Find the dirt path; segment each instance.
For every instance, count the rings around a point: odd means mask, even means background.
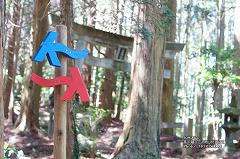
[[[100,153],[102,157],[107,158],[113,151],[116,143],[122,131],[123,127],[123,122],[114,120],[112,122],[101,126],[101,132],[98,137],[99,137],[97,141],[97,149]]]
[[[24,132],[17,132],[12,126],[5,124],[5,131],[4,129],[5,137],[5,142],[14,147],[18,150],[23,150],[24,154],[28,157],[32,159],[53,159],[53,143],[52,139],[47,136],[47,134],[40,131],[37,132],[32,130],[28,130]],[[101,126],[97,141],[97,152],[101,155],[101,159],[109,157],[113,151],[118,138],[122,131],[123,125],[122,121],[117,121],[113,120],[111,123],[105,124]],[[222,150],[218,149],[212,150],[214,149],[205,149],[207,150],[197,151],[193,150],[193,155],[184,157],[185,158],[189,158],[193,159],[197,158],[210,159],[236,159],[240,158],[240,149],[236,152],[229,154],[222,154]],[[161,154],[162,158],[166,159],[175,158],[180,158],[181,154],[181,150],[172,150],[165,148],[161,148]]]
[[[22,150],[23,151],[25,156],[28,157],[39,159],[51,159],[53,158],[52,154],[53,150],[53,143],[52,139],[48,138],[47,135],[41,132],[31,131],[33,130],[28,130],[24,132],[17,132],[12,126],[6,125],[5,128],[4,132],[5,134],[4,139],[5,137],[5,142],[14,147],[18,150]]]

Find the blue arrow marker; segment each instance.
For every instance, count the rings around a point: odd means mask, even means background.
[[[59,67],[61,66],[61,64],[57,56],[57,53],[61,53],[66,56],[73,59],[79,59],[84,58],[88,56],[88,50],[86,49],[80,51],[76,51],[69,48],[63,44],[62,43],[58,43],[54,40],[57,38],[58,34],[57,32],[49,32],[45,38],[37,52],[33,58],[33,61],[40,62],[42,62],[44,59],[46,55],[50,64],[51,65]]]

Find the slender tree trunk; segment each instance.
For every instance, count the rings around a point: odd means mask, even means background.
[[[196,121],[197,125],[196,129],[196,133],[197,137],[199,137],[201,140],[203,136],[203,120],[205,101],[205,89],[201,88],[199,88],[197,95],[197,111],[196,115],[197,113]]]
[[[120,115],[122,106],[123,94],[124,86],[125,78],[125,74],[123,74],[122,77],[120,91],[119,100],[117,106],[117,113],[115,118],[119,120],[120,119]]]
[[[71,154],[67,154],[67,126],[68,119],[67,118],[68,109],[67,107],[69,106],[67,101],[63,101],[59,98],[65,91],[66,93],[66,87],[61,85],[54,88],[54,139],[54,152],[53,150],[54,155],[54,159],[67,159],[68,157],[67,155],[71,156]],[[56,77],[63,76],[67,76],[67,71],[68,59],[62,55],[59,55],[59,59],[62,65],[60,68],[55,67],[55,75]],[[56,42],[60,42],[66,45],[67,45],[67,27],[63,25],[57,25],[55,28],[59,35]],[[68,145],[68,146],[72,146],[70,145]]]
[[[236,9],[235,7],[234,22],[234,42],[233,40],[234,47],[236,51],[234,57],[236,60],[240,59],[240,50],[239,52],[240,46],[240,26],[239,28],[240,22],[240,1],[236,1],[235,3]],[[235,97],[236,102],[236,106],[239,110],[240,106],[240,89],[234,85],[233,84],[232,91],[232,99],[234,99]],[[232,69],[233,74],[237,75],[238,76],[240,75],[240,71],[238,63],[233,65],[233,71]],[[240,136],[240,131],[237,131],[236,134],[236,138],[239,138]]]
[[[188,113],[187,108],[191,107],[190,103],[189,102],[190,100],[188,98],[189,89],[188,85],[189,69],[189,61],[188,57],[189,59],[190,46],[189,48],[190,43],[190,39],[191,23],[192,23],[191,20],[191,13],[192,7],[191,7],[193,3],[193,0],[189,0],[188,9],[187,13],[188,13],[186,25],[186,31],[185,29],[186,38],[185,51],[185,55],[184,59],[185,57],[184,68],[185,68],[184,73],[185,71],[184,76],[184,85],[186,101],[186,105],[184,107],[184,111],[183,111],[184,113],[183,118],[186,118],[184,117],[188,116]]]
[[[32,82],[30,79],[32,72],[36,73],[40,76],[42,76],[42,71],[43,63],[39,63],[33,62],[31,61],[30,56],[26,62],[25,75],[25,77],[24,86],[22,94],[21,103],[22,107],[21,108],[20,114],[15,124],[17,126],[18,130],[22,131],[28,128],[34,129],[39,128],[39,113],[40,101],[41,97],[40,96],[41,87],[38,85]],[[48,31],[48,15],[47,17],[50,0],[37,0],[35,2],[33,20],[33,53],[35,54],[46,35]],[[31,67],[31,62],[32,64],[32,70]]]
[[[12,78],[13,84],[11,90],[9,104],[9,121],[12,125],[14,124],[16,119],[15,120],[14,108],[14,104],[15,100],[14,95],[14,91],[16,88],[15,83],[15,79],[17,67],[18,62],[19,58],[19,53],[18,53],[20,49],[21,34],[21,30],[20,28],[19,35],[17,35],[17,42],[18,42],[15,50],[16,58],[14,60],[14,68],[15,66],[14,71],[15,69],[14,74],[13,78],[14,76],[13,80]],[[22,27],[23,17],[23,13],[21,13],[21,18],[20,27]]]
[[[18,45],[19,41],[17,41],[19,36],[20,36],[21,10],[21,0],[15,0],[14,3],[13,13],[11,22],[12,21],[14,25],[10,31],[9,43],[7,51],[8,53],[8,60],[7,67],[8,73],[6,77],[7,77],[7,80],[4,81],[6,81],[4,91],[4,114],[5,118],[8,118],[9,114],[9,103],[12,90],[13,92],[13,88],[14,82],[16,69],[15,64],[15,60],[18,53],[17,50]]]
[[[160,118],[160,112],[162,85],[163,66],[164,38],[155,35],[162,32],[162,30],[157,30],[155,25],[151,21],[151,15],[154,15],[161,20],[158,5],[156,5],[157,1],[153,1],[154,4],[138,4],[138,15],[139,19],[137,21],[141,24],[139,30],[143,27],[153,34],[145,39],[144,40],[142,35],[137,31],[134,41],[134,48],[132,58],[131,80],[130,82],[131,88],[128,108],[127,109],[127,116],[123,131],[118,140],[115,150],[111,157],[119,159],[143,159],[148,158],[159,159],[160,157]]]
[[[204,133],[203,125],[203,121],[205,106],[205,90],[203,87],[201,98],[201,103],[200,118],[200,123],[199,134],[199,138],[202,139],[203,137],[203,131]]]
[[[2,66],[3,58],[3,47],[4,31],[5,21],[4,15],[5,5],[5,1],[0,1],[0,158],[3,158],[4,156],[4,112],[3,95],[3,64]]]
[[[109,69],[105,69],[104,78],[104,80],[101,87],[100,103],[99,107],[102,108],[111,110],[113,114],[114,108],[114,102],[113,97],[112,95],[115,88],[116,80],[114,75],[114,71]],[[117,29],[117,12],[118,2],[117,0],[113,0],[111,3],[111,8],[112,14],[111,28],[110,30],[115,33]],[[105,58],[112,59],[114,59],[114,53],[115,49],[113,48],[107,48],[105,55]],[[108,122],[110,122],[111,118],[111,114],[109,114],[105,121]]]
[[[235,59],[240,59],[240,50],[239,52],[240,46],[240,26],[239,28],[240,22],[240,1],[236,1],[235,15],[234,24],[234,47],[237,51],[238,50],[235,54]],[[234,66],[233,64],[233,73],[239,76],[240,75],[240,71],[239,66],[235,64]],[[237,99],[237,107],[240,108],[240,90],[235,87],[234,89],[238,89],[236,91],[237,96],[236,101]]]
[[[116,116],[115,118],[119,120],[120,120],[121,108],[122,108],[123,92],[124,88],[125,76],[127,74],[123,73],[122,77],[120,90],[119,95],[119,99],[117,105],[117,111]],[[121,15],[119,27],[119,31],[120,35],[122,35],[123,29],[124,16],[124,12],[125,4],[126,0],[124,0],[122,5],[121,8]],[[118,4],[119,6],[119,1]]]
[[[87,25],[94,28],[96,23],[96,0],[88,0],[86,1],[89,5],[88,14],[87,22]],[[86,84],[88,89],[90,90],[91,86],[92,71],[92,67],[90,66],[83,65],[83,69],[84,68],[82,73],[84,80],[85,84]],[[88,44],[89,54],[89,56],[93,56],[93,46],[92,44]],[[90,104],[90,102],[84,102],[83,105],[85,106],[89,106]]]
[[[113,113],[114,109],[114,102],[112,94],[114,90],[115,84],[115,78],[113,70],[107,69],[105,69],[104,78],[104,80],[101,87],[100,99],[100,103],[99,107],[105,109],[111,110]],[[107,48],[105,56],[105,58],[112,59],[113,59],[114,55],[114,49],[112,48]],[[105,121],[108,122],[111,120],[111,113],[107,116]]]
[[[98,90],[99,90],[98,87],[98,82],[97,77],[99,73],[99,67],[96,67],[96,69],[94,79],[95,79],[94,84],[94,92],[92,98],[92,100],[93,106],[97,106],[97,102]],[[102,48],[99,46],[98,50],[99,50]],[[98,54],[97,54],[99,58],[100,56],[99,52]]]
[[[179,54],[177,54],[175,59],[174,76],[175,74],[174,79],[174,97],[175,97],[174,101],[174,105],[176,106],[180,105],[177,103],[179,103],[178,96],[179,98],[179,93],[181,82],[181,77],[180,79],[182,65],[180,61],[180,59],[181,59]],[[181,10],[180,8],[178,13],[180,14],[180,15],[178,19],[178,24],[177,28],[178,28],[177,36],[176,40],[177,38],[180,43],[183,38],[181,38],[181,34],[182,30],[181,31],[182,25],[182,7],[181,8]],[[182,2],[182,0],[180,0],[179,5],[179,6],[182,6]]]
[[[221,58],[222,54],[221,50],[224,49],[224,38],[225,20],[225,0],[219,0],[218,2],[219,10],[218,25],[219,31],[217,35],[218,40],[217,38],[218,53],[216,59],[216,70],[218,71],[222,69]],[[213,103],[214,109],[219,109],[223,108],[223,87],[216,84],[214,84],[215,88],[213,89],[215,90],[214,94],[215,94]],[[216,123],[215,126],[214,131],[215,137],[221,138],[221,128],[218,127],[218,123]],[[218,115],[221,119],[222,118],[222,114],[220,113],[218,113]],[[216,78],[215,83],[218,83],[217,79]]]

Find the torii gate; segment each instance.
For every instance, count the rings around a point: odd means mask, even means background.
[[[111,33],[97,29],[88,26],[77,24],[78,23],[73,23],[72,34],[72,40],[76,40],[77,42],[76,49],[79,50],[85,48],[86,44],[89,43],[95,44],[107,47],[116,48],[117,50],[114,56],[114,59],[101,58],[92,56],[89,56],[81,61],[81,60],[76,61],[76,65],[81,69],[82,64],[85,64],[91,66],[103,67],[104,68],[123,71],[126,72],[130,72],[131,70],[131,63],[127,62],[127,54],[132,52],[134,38]],[[184,44],[179,43],[167,42],[166,43],[165,53],[164,57],[167,59],[173,59],[175,55],[176,52],[179,52],[183,50]],[[60,19],[59,17],[55,15],[51,15],[53,25],[55,25],[59,23]],[[164,78],[168,79],[170,75],[172,70],[164,70]]]
[[[78,24],[73,22],[72,35],[71,34],[72,40],[77,40],[76,49],[80,50],[84,49],[87,45],[87,43],[97,44],[98,45],[116,49],[114,59],[94,57],[95,56],[89,56],[81,60],[75,61],[75,65],[81,70],[83,64],[87,65],[92,66],[102,67],[107,69],[118,70],[126,72],[131,72],[131,63],[127,61],[127,54],[132,52],[134,38],[111,33],[97,29],[87,26]],[[166,61],[174,61],[175,54],[183,50],[185,44],[179,43],[170,42],[166,42],[165,51],[164,57]],[[166,65],[163,74],[165,82],[169,85],[173,85],[173,82],[169,82],[173,77],[173,72],[174,72],[173,68],[170,68]],[[60,21],[59,16],[51,15],[53,25],[57,25]],[[169,94],[173,94],[173,87],[168,86],[165,90]],[[162,103],[162,110],[167,110],[170,105]],[[166,99],[162,99],[166,101],[165,103],[172,103],[167,101],[168,99],[165,94]],[[172,105],[171,111],[175,112]],[[164,124],[169,124],[168,122]]]

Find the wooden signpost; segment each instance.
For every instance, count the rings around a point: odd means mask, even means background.
[[[54,136],[54,159],[66,159],[66,140],[67,136],[66,132],[67,120],[67,102],[65,101],[61,101],[61,94],[65,93],[66,89],[66,86],[60,85],[55,87],[54,88]],[[62,66],[59,68],[55,68],[55,77],[63,76],[67,76],[67,58],[61,55],[59,55],[59,59],[60,61]],[[56,25],[56,30],[59,34],[57,41],[57,42],[61,42],[65,44],[67,44],[67,27],[62,25],[58,25],[57,27]]]
[[[77,59],[85,58],[88,54],[88,50],[84,49],[81,51],[76,51],[71,49],[67,47],[67,27],[63,25],[56,25],[56,32],[49,32],[45,39],[42,43],[39,49],[35,55],[32,61],[42,62],[47,55],[48,60],[51,65],[55,66],[55,78],[51,79],[45,79],[33,73],[31,78],[33,82],[45,87],[54,87],[54,159],[66,159],[67,157],[66,151],[67,147],[67,101],[71,101],[75,94],[75,93],[79,93],[81,101],[89,101],[89,95],[80,73],[77,67],[69,67],[70,75],[71,76],[67,76],[67,59],[66,57],[70,58]]]

